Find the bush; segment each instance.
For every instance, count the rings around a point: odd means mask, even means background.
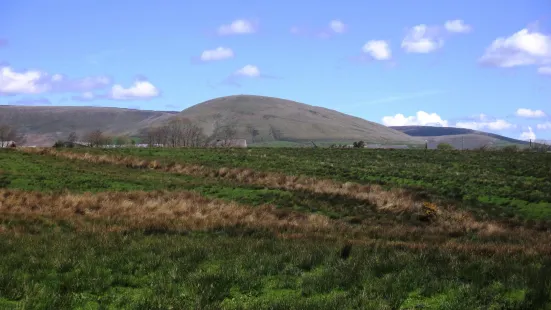
[[[517,152],[519,151],[519,147],[516,145],[509,145],[504,147],[503,146],[502,151],[507,152]]]
[[[437,149],[440,150],[452,150],[456,149],[450,144],[448,143],[440,143],[437,145]]]
[[[365,146],[365,142],[363,141],[357,141],[359,142],[354,142],[353,145],[354,148],[364,148]]]

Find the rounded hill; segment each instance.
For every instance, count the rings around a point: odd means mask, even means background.
[[[236,129],[237,137],[246,139],[251,142],[256,143],[275,141],[302,142],[312,141],[343,142],[362,140],[367,142],[388,143],[401,143],[414,144],[421,143],[421,140],[385,126],[333,110],[279,98],[250,95],[235,95],[209,100],[190,107],[181,112],[180,116],[197,122],[209,136],[219,127],[231,126]]]

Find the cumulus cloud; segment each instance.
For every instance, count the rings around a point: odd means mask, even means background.
[[[387,126],[413,126],[415,125],[426,126],[430,125],[431,126],[437,125],[445,127],[449,126],[448,125],[448,121],[442,119],[438,114],[434,113],[429,114],[429,113],[422,111],[418,111],[415,116],[409,116],[407,117],[402,114],[397,114],[393,116],[386,116],[382,118],[383,124]]]
[[[126,88],[119,84],[113,85],[110,92],[108,94],[109,99],[121,100],[125,100],[148,99],[160,96],[160,92],[151,82],[144,80],[137,80],[130,87]]]
[[[234,57],[234,53],[232,49],[230,48],[222,47],[218,47],[216,48],[211,50],[207,50],[203,51],[200,57],[200,60],[205,62],[221,60],[228,59]]]
[[[331,20],[329,24],[329,28],[330,28],[332,32],[340,34],[340,33],[344,33],[346,29],[346,26],[342,21],[338,20]]]
[[[238,70],[234,73],[236,76],[253,77],[260,77],[261,75],[260,71],[258,67],[253,65],[247,65],[242,68]]]
[[[52,104],[51,103],[47,98],[25,98],[27,99],[22,99],[9,102],[10,105],[33,106],[48,105]]]
[[[538,124],[537,125],[537,129],[544,130],[551,130],[551,122],[544,122],[546,123]]]
[[[226,35],[247,34],[251,34],[256,32],[256,27],[253,22],[245,19],[238,19],[229,24],[222,25],[218,27],[217,31],[219,35]]]
[[[111,79],[105,76],[95,76],[75,79],[71,79],[61,74],[55,74],[51,75],[45,72],[34,70],[29,70],[18,72],[10,67],[5,66],[0,68],[0,94],[14,95],[21,94],[36,94],[50,92],[75,92],[86,91],[105,88],[111,83]]]
[[[522,140],[536,140],[536,135],[531,127],[528,127],[528,131],[525,131],[521,133],[520,138]]]
[[[469,25],[465,24],[463,20],[457,19],[455,20],[450,20],[445,22],[444,26],[447,31],[454,33],[467,33],[471,31],[472,27]]]
[[[516,115],[520,117],[531,118],[537,118],[546,117],[546,113],[541,110],[533,110],[524,108],[520,108],[516,111]]]
[[[545,66],[543,67],[539,67],[537,71],[538,71],[539,74],[543,75],[547,75],[551,76],[551,66]]]
[[[401,46],[407,53],[431,53],[443,47],[446,34],[450,34],[467,33],[472,31],[472,27],[460,19],[446,21],[443,25],[432,25],[420,24],[410,28],[402,41]]]
[[[391,58],[392,54],[391,55],[391,50],[389,45],[386,41],[382,40],[371,40],[366,43],[362,48],[363,52],[369,54],[373,59],[380,60],[387,60]]]
[[[420,24],[415,26],[410,29],[403,40],[401,46],[406,52],[411,53],[429,53],[434,51],[442,47],[444,43],[444,41],[441,37],[439,29],[436,27],[430,27],[424,24]]]
[[[239,80],[246,78],[261,79],[280,79],[280,77],[269,75],[262,73],[260,69],[255,65],[248,64],[241,68],[235,71],[222,81],[218,84],[221,84],[239,87],[241,86]],[[212,88],[216,88],[217,86],[211,85]]]
[[[515,33],[508,37],[501,37],[494,40],[486,50],[484,54],[479,60],[481,64],[492,66],[506,68],[530,65],[542,65],[551,63],[551,36],[525,28]]]

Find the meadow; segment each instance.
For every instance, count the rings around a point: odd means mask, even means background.
[[[34,149],[0,150],[0,309],[396,309],[551,309],[551,155],[543,153],[472,152],[405,150],[266,149]]]

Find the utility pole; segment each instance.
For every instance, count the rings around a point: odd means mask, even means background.
[[[462,145],[461,149],[464,150],[464,137],[462,137]]]

